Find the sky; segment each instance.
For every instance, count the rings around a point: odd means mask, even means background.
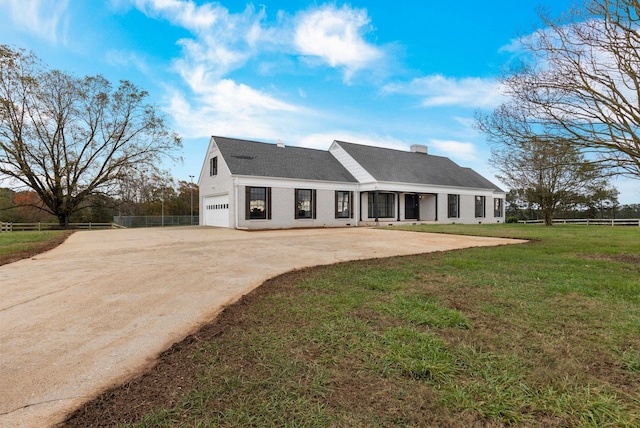
[[[232,1],[214,2],[198,0],[0,0],[0,43],[32,51],[50,67],[79,76],[100,74],[113,82],[128,80],[150,92],[150,100],[171,118],[171,127],[183,138],[182,162],[165,166],[177,180],[187,180],[200,174],[210,137],[216,135],[327,150],[334,139],[407,151],[411,144],[427,145],[431,154],[449,157],[461,166],[470,167],[503,187],[489,163],[490,148],[484,135],[474,128],[476,112],[490,112],[503,101],[498,83],[507,66],[518,54],[515,41],[541,27],[537,14],[541,7],[555,16],[571,7],[572,0],[404,1],[355,0],[350,2],[292,0]],[[620,192],[619,203],[640,203],[640,181],[619,179],[612,183]]]

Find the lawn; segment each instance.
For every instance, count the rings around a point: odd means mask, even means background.
[[[56,231],[10,232],[0,233],[0,265],[6,264],[38,254],[53,248],[63,242],[71,233],[70,231],[63,231],[60,230]]]
[[[133,426],[325,427],[426,426],[640,426],[640,228],[617,228],[592,226],[452,225],[411,227],[417,232],[436,232],[524,238],[532,240],[528,244],[474,249],[346,263],[295,271],[273,279],[228,309],[214,322],[163,354],[160,362],[151,372],[90,402],[68,421],[69,426],[118,423]]]

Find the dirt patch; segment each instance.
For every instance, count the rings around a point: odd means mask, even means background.
[[[640,254],[585,254],[580,257],[591,260],[608,261],[616,262],[625,263],[633,265],[640,270]]]

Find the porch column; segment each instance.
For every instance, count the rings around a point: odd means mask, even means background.
[[[373,212],[375,217],[375,222],[378,222],[379,220],[379,215],[378,196],[379,192],[377,189],[374,193],[373,200],[374,208]]]
[[[438,219],[438,195],[436,192],[435,197],[435,220],[437,223]]]

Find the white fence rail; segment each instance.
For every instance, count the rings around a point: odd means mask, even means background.
[[[569,224],[592,225],[617,226],[640,226],[640,219],[554,219],[552,224]],[[522,220],[518,223],[531,224],[543,224],[544,220]]]
[[[40,222],[32,223],[22,223],[0,222],[0,232],[31,231],[55,230],[60,228],[57,223],[44,223]],[[68,228],[78,230],[94,230],[105,229],[122,228],[122,226],[110,222],[108,223],[70,223]]]

